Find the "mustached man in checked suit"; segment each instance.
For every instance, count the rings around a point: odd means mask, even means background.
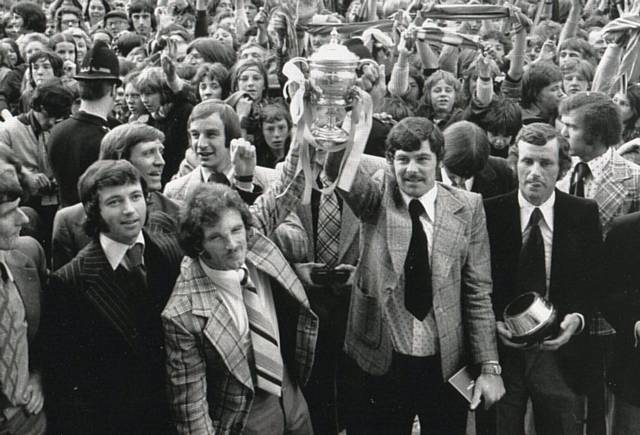
[[[435,182],[436,173],[443,154],[444,141],[441,131],[426,118],[407,117],[394,126],[387,137],[387,167],[370,178],[359,168],[350,192],[338,192],[360,220],[360,237],[364,242],[355,274],[345,341],[345,350],[366,374],[364,394],[370,403],[367,412],[368,434],[410,434],[416,414],[426,434],[465,434],[468,404],[446,381],[466,364],[480,373],[476,380],[471,406],[475,410],[482,398],[489,407],[504,394],[497,351],[495,318],[492,310],[489,242],[481,196]],[[341,153],[330,153],[324,169],[330,179],[335,179]]]
[[[44,397],[41,377],[40,322],[42,285],[46,283],[46,266],[43,248],[32,238],[19,236],[22,226],[28,222],[28,218],[19,207],[20,199],[23,193],[20,164],[13,151],[4,145],[0,145],[0,344],[0,433],[16,435],[43,435],[46,429],[46,421],[43,409]]]
[[[160,314],[169,297],[177,276],[182,253],[175,239],[159,233],[149,233],[143,227],[147,218],[146,187],[143,175],[127,160],[99,160],[90,166],[79,180],[79,195],[87,215],[85,229],[93,239],[75,258],[57,271],[51,278],[49,306],[45,319],[47,335],[47,378],[51,395],[51,415],[55,415],[56,430],[62,433],[83,435],[146,434],[162,435],[175,433],[170,417],[166,391],[165,353]]]
[[[298,205],[303,179],[300,174],[290,183],[297,164],[297,147],[294,143],[284,164],[280,179],[249,208],[233,189],[218,183],[201,184],[188,196],[180,224],[179,238],[187,256],[182,263],[180,276],[162,316],[165,331],[170,397],[175,423],[180,434],[271,434],[313,434],[308,408],[301,390],[311,372],[318,330],[318,319],[311,309],[302,284],[280,250],[268,237],[289,212]],[[255,166],[255,148],[241,139],[235,139],[231,146],[239,146],[236,155],[243,155],[249,166]]]

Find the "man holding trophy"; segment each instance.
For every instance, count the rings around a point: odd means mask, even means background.
[[[568,195],[555,189],[560,167],[569,161],[564,140],[549,124],[535,123],[523,127],[516,139],[518,191],[487,200],[485,206],[491,250],[491,266],[493,281],[493,304],[498,321],[497,329],[501,344],[500,353],[506,394],[496,406],[497,435],[525,435],[525,414],[528,398],[532,400],[537,435],[582,434],[584,405],[580,397],[589,384],[587,358],[589,334],[582,332],[593,312],[593,301],[599,280],[598,273],[602,239],[597,204],[593,201]],[[539,343],[523,342],[504,324],[509,310],[502,316],[508,304],[518,296],[534,291],[538,298],[544,297],[553,305],[560,327]]]

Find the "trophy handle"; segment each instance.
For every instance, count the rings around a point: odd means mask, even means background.
[[[360,59],[358,63],[358,68],[360,68],[365,65],[368,64],[369,64],[375,68],[377,71],[379,67],[378,63],[371,59]]]
[[[290,62],[294,64],[296,63],[300,63],[304,64],[307,70],[309,70],[309,65],[307,59],[306,59],[302,57],[295,57],[291,59],[287,62]]]

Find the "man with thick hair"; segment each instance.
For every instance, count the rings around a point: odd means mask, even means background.
[[[303,190],[301,173],[296,178],[297,152],[294,144],[284,164],[280,177],[249,208],[234,189],[217,183],[200,184],[189,194],[180,224],[179,239],[188,257],[183,260],[180,276],[162,316],[165,331],[170,398],[176,426],[180,435],[221,433],[228,434],[312,435],[313,431],[305,398],[300,389],[308,379],[313,364],[318,330],[318,318],[312,310],[302,284],[280,250],[268,237],[296,204]],[[255,148],[242,139],[237,139],[231,146],[237,146],[250,173],[255,165]]]
[[[19,236],[21,228],[29,220],[20,207],[20,199],[25,193],[23,189],[20,162],[10,148],[0,144],[0,331],[0,353],[2,360],[0,367],[0,395],[1,401],[0,432],[21,435],[44,435],[47,425],[43,407],[45,398],[41,377],[42,362],[40,322],[42,288],[46,283],[46,261],[43,249],[33,238]]]
[[[598,284],[599,258],[602,240],[596,204],[592,201],[573,197],[554,189],[563,162],[569,159],[561,137],[552,126],[544,123],[524,125],[516,140],[514,151],[517,161],[519,190],[484,201],[491,248],[491,267],[493,283],[493,305],[497,320],[497,332],[501,342],[500,359],[507,393],[496,406],[498,435],[521,435],[525,433],[524,418],[528,400],[532,399],[536,430],[539,435],[582,434],[583,401],[581,397],[590,382],[586,361],[589,353],[589,334],[582,331],[590,320]],[[503,315],[505,307],[521,293],[536,292],[552,302],[559,316],[559,332],[536,347],[528,348],[512,341],[512,332],[505,326]]]
[[[147,208],[150,215],[145,223],[145,228],[153,232],[174,233],[177,227],[179,211],[179,204],[163,195],[161,191],[161,175],[164,167],[163,146],[164,134],[160,131],[145,124],[125,124],[115,128],[106,134],[102,140],[100,152],[100,160],[114,160],[125,159],[134,165],[141,173],[147,186]],[[72,260],[79,251],[91,241],[82,226],[87,216],[81,203],[58,210],[53,223],[52,250],[52,265],[55,270]]]
[[[75,77],[79,84],[81,101],[79,111],[53,129],[48,145],[50,153],[51,166],[58,182],[61,206],[68,206],[79,202],[76,185],[79,178],[89,165],[98,159],[101,138],[110,130],[117,125],[117,121],[109,118],[114,102],[115,88],[120,83],[118,59],[103,41],[97,41],[85,57],[79,72]]]
[[[617,154],[615,147],[621,140],[622,124],[617,105],[605,94],[590,92],[583,92],[568,97],[560,106],[560,111],[563,135],[569,142],[571,155],[577,158],[569,172],[557,185],[560,190],[579,196],[593,199],[598,203],[599,213],[604,235],[606,235],[614,218],[630,213],[640,211],[640,167]],[[594,414],[598,415],[597,421],[589,424],[597,424],[603,431],[605,410],[605,384],[604,375],[606,368],[610,363],[615,331],[598,312],[589,328],[590,333],[594,335],[594,354],[600,367],[590,384],[593,388],[588,398],[589,418],[592,422]]]
[[[528,68],[523,75],[522,84],[522,123],[527,124],[535,122],[544,122],[552,124],[557,116],[558,110],[558,106],[565,95],[562,89],[562,74],[559,68],[555,64],[548,62],[539,62]]]
[[[410,434],[416,414],[431,434],[465,434],[468,403],[446,381],[467,364],[477,376],[470,406],[475,410],[483,398],[486,406],[491,406],[504,394],[495,335],[495,319],[491,304],[491,278],[489,245],[481,196],[435,182],[436,172],[444,152],[444,140],[441,132],[432,122],[423,118],[407,117],[393,127],[386,141],[387,168],[371,177],[359,168],[349,192],[337,191],[360,220],[361,237],[366,241],[356,269],[345,341],[345,350],[365,373],[365,388],[361,396],[367,403],[365,419],[371,434]],[[329,179],[336,179],[341,153],[330,153],[324,168]]]
[[[126,160],[100,160],[91,165],[80,179],[78,191],[86,212],[85,230],[92,240],[75,258],[52,276],[50,292],[50,312],[46,318],[48,379],[56,422],[56,429],[65,434],[174,434],[165,391],[165,357],[160,314],[169,297],[178,273],[181,251],[175,239],[158,233],[150,233],[142,228],[147,216],[146,183],[138,170]]]

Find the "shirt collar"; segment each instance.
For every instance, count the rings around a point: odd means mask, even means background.
[[[245,273],[242,269],[234,270],[220,270],[209,267],[200,257],[199,262],[204,272],[216,285],[218,287],[230,293],[236,297],[242,298],[241,287],[241,281]]]
[[[602,174],[605,167],[611,159],[614,151],[611,146],[607,151],[600,155],[587,162],[593,180],[597,180],[600,179]]]
[[[441,176],[442,180],[442,183],[449,186],[453,186],[453,181],[452,181],[444,167],[440,167]],[[471,191],[473,185],[474,179],[473,175],[472,177],[465,179],[465,186],[466,190]]]
[[[555,189],[549,198],[544,203],[539,206],[536,206],[530,203],[522,194],[520,190],[518,192],[518,201],[520,209],[520,216],[521,230],[524,230],[528,224],[534,208],[538,207],[541,211],[544,221],[548,227],[553,231],[554,225],[553,226],[554,216],[554,207],[556,198]]]
[[[13,282],[14,280],[11,270],[6,260],[6,251],[0,251],[0,262],[4,265],[9,281]]]
[[[129,248],[140,242],[143,247],[143,253],[144,251],[145,243],[142,231],[140,231],[136,240],[133,244],[129,245],[121,243],[110,238],[101,232],[99,238],[100,244],[111,267],[114,271],[123,261],[123,259]]]
[[[413,198],[401,191],[402,197],[407,208],[411,200],[418,199],[423,206],[426,212],[427,216],[431,222],[435,222],[435,204],[437,193],[437,184],[433,184],[435,185],[429,191],[424,194],[419,198]]]

